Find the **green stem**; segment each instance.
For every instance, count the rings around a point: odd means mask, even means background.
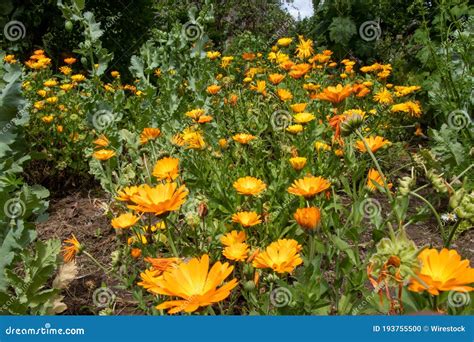
[[[431,203],[422,196],[412,191],[411,190],[410,194],[416,197],[424,202],[431,210],[435,216],[436,219],[441,231],[442,238],[446,246],[446,239],[444,227],[441,220],[439,215],[436,210]]]
[[[386,191],[386,193],[392,203],[393,199],[393,198],[387,183],[385,175],[384,175],[378,162],[370,148],[365,139],[362,135],[359,130],[354,131],[362,141],[366,149],[374,163],[382,179],[383,184]]]
[[[460,221],[457,221],[455,225],[451,231],[447,240],[445,244],[445,247],[448,248],[450,248],[449,247],[457,229],[459,225]]]
[[[179,255],[176,248],[171,232],[171,225],[169,221],[168,220],[164,220],[166,225],[167,234],[169,243],[174,256],[177,257],[179,257]]]
[[[81,252],[88,257],[97,265],[107,274],[111,271],[109,270],[108,270],[97,260],[90,254],[86,251]]]

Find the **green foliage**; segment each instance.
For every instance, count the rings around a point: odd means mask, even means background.
[[[354,23],[351,18],[347,17],[335,17],[332,21],[329,27],[329,37],[334,43],[339,44],[343,46],[347,46],[353,35],[355,35],[357,31]]]

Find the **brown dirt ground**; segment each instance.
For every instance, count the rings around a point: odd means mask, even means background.
[[[63,198],[54,200],[50,204],[50,216],[47,222],[36,225],[40,239],[56,238],[61,240],[68,239],[73,233],[79,241],[87,247],[87,251],[91,254],[100,262],[105,265],[109,265],[111,261],[111,252],[115,250],[117,242],[116,235],[109,223],[109,219],[102,215],[101,204],[105,199],[81,193],[76,193]],[[130,315],[143,314],[140,310],[136,309],[136,303],[130,294],[126,291],[116,289],[118,285],[115,280],[107,276],[86,256],[82,255],[77,258],[77,264],[79,268],[79,273],[77,277],[69,286],[65,293],[64,302],[69,308],[63,313],[69,315],[79,315],[96,314],[101,310],[94,305],[92,298],[94,290],[104,284],[113,290],[116,296],[116,303],[114,314]],[[408,234],[420,247],[426,245],[439,248],[443,245],[439,234],[436,230],[436,224],[434,220],[411,226],[407,229]],[[453,242],[451,248],[457,249],[464,258],[468,258],[474,265],[474,229],[461,235],[457,240]],[[371,241],[370,228],[362,239],[367,242]],[[385,206],[382,200],[382,207]]]

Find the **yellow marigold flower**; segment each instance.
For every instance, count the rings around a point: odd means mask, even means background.
[[[227,148],[228,147],[228,143],[227,139],[221,138],[218,142],[220,147],[223,149]]]
[[[59,83],[55,80],[53,79],[49,79],[51,80],[48,80],[44,82],[43,83],[44,86],[50,88],[55,86]]]
[[[77,59],[76,61],[76,58],[70,57],[69,58],[65,58],[64,61],[66,64],[71,65],[75,63],[76,63]]]
[[[226,56],[222,57],[221,61],[221,65],[219,65],[223,68],[224,68],[228,67],[231,63],[233,61],[234,57],[230,56]]]
[[[45,97],[47,95],[47,91],[43,89],[41,89],[37,91],[37,94],[42,97]]]
[[[111,75],[112,77],[118,79],[116,78],[120,78],[120,73],[117,71],[111,71]]]
[[[40,110],[44,108],[44,102],[42,101],[38,101],[34,103],[34,108],[38,110]]]
[[[256,137],[250,134],[244,133],[240,133],[235,135],[231,138],[235,141],[241,144],[247,144],[251,141],[255,139],[256,139]]]
[[[266,189],[266,184],[262,181],[260,179],[253,177],[248,176],[240,178],[235,182],[233,183],[233,187],[236,189],[239,194],[246,195],[257,195],[261,193],[262,191]]]
[[[244,227],[250,227],[261,223],[261,217],[255,212],[247,212],[243,211],[245,212],[240,212],[233,214],[232,219],[232,221],[241,225]]]
[[[277,89],[277,95],[281,101],[287,101],[293,99],[293,95],[292,94],[289,90],[281,88]]]
[[[46,115],[48,116],[44,116],[40,119],[45,123],[51,123],[53,121],[54,117],[53,115]]]
[[[93,141],[93,144],[96,145],[96,148],[101,147],[107,147],[110,143],[110,142],[106,136],[102,134],[97,139]]]
[[[212,95],[214,95],[218,93],[220,91],[221,87],[221,86],[213,84],[213,85],[208,86],[207,88],[207,92]]]
[[[331,86],[326,88],[320,93],[315,96],[318,99],[324,101],[328,101],[334,104],[340,103],[341,102],[352,94],[352,87],[351,85],[347,85],[343,87],[340,83],[335,87]]]
[[[237,243],[244,243],[247,237],[245,232],[241,231],[233,230],[220,238],[221,243],[226,246],[230,246]]]
[[[58,102],[58,97],[54,96],[52,97],[50,97],[46,99],[46,102],[50,104],[54,104],[54,103]]]
[[[301,113],[299,113],[295,115],[294,116],[294,121],[298,124],[305,124],[310,122],[314,120],[315,118],[315,116],[313,114],[305,112]]]
[[[292,43],[293,39],[293,38],[288,37],[284,37],[279,39],[278,38],[277,45],[284,47],[285,47],[289,46]]]
[[[273,85],[277,85],[281,82],[282,82],[285,77],[285,75],[276,73],[268,75],[269,82],[270,81]]]
[[[299,254],[302,248],[295,239],[280,239],[270,244],[265,251],[257,254],[252,263],[255,268],[270,268],[280,274],[293,272],[295,268],[303,262]]]
[[[209,60],[214,60],[220,57],[221,55],[222,54],[218,51],[209,51],[206,53],[207,57],[207,58],[211,59]]]
[[[228,260],[239,261],[243,262],[247,259],[249,251],[249,246],[245,243],[236,243],[231,245],[224,248],[223,252],[224,258],[225,256]]]
[[[115,156],[116,155],[115,151],[111,150],[102,149],[97,151],[92,154],[93,158],[103,161],[107,160]]]
[[[303,157],[292,157],[294,158],[290,158],[289,161],[294,170],[298,170],[298,171],[304,168],[305,164],[306,166],[307,159]]]
[[[365,138],[364,139],[367,144],[368,145],[372,152],[376,152],[379,149],[387,145],[391,145],[390,141],[387,140],[382,137],[378,136],[373,137],[372,135],[371,137]],[[360,140],[356,142],[356,148],[361,152],[367,152],[367,150],[365,146],[364,141]]]
[[[147,185],[141,186],[135,194],[131,196],[130,201],[135,204],[127,206],[133,210],[146,213],[153,213],[158,216],[169,212],[178,210],[185,201],[188,191],[184,185],[178,187],[177,183],[171,183],[159,184],[153,188]]]
[[[296,54],[298,58],[303,59],[307,58],[312,56],[314,52],[313,46],[313,42],[310,38],[305,40],[303,36],[301,34],[299,37],[299,42],[296,48]]]
[[[406,96],[422,88],[419,86],[395,86],[394,88],[395,92],[395,96],[400,97]]]
[[[5,55],[3,59],[6,63],[10,64],[14,64],[18,61],[15,59],[15,55],[11,54],[7,55]]]
[[[422,114],[421,106],[420,106],[419,102],[410,101],[394,105],[391,107],[391,111],[395,113],[396,112],[403,112],[407,113],[411,116],[417,118],[419,118]]]
[[[65,128],[61,125],[58,125],[57,128],[56,127],[58,133],[62,133],[64,129]]]
[[[186,148],[195,149],[199,149],[197,150],[203,149],[207,146],[204,140],[202,133],[199,131],[191,129],[185,129],[185,130],[181,136],[185,146],[186,144]]]
[[[294,113],[299,113],[304,112],[307,106],[307,103],[298,103],[290,105],[291,108]]]
[[[133,215],[135,214],[129,213],[125,213],[116,218],[112,219],[111,224],[113,228],[118,229],[122,229],[129,228],[133,226],[139,221],[140,217]]]
[[[158,128],[144,128],[140,136],[140,142],[142,145],[147,143],[148,141],[153,140],[160,136],[161,132],[162,131]]]
[[[308,91],[315,91],[319,89],[320,89],[321,86],[313,83],[307,83],[303,85],[303,88]]]
[[[201,116],[205,114],[205,110],[200,108],[196,109],[194,109],[186,112],[185,114],[186,116],[191,118],[196,121],[198,121]]]
[[[377,190],[377,186],[385,187],[384,186],[384,180],[381,174],[376,170],[372,168],[368,171],[367,188],[372,192],[376,190]],[[387,183],[388,188],[391,189],[392,185],[391,183]]]
[[[87,78],[84,75],[80,74],[76,74],[71,76],[71,80],[75,82],[81,82],[85,80]]]
[[[295,134],[299,133],[303,131],[303,126],[299,124],[294,124],[296,125],[291,125],[286,128],[286,132],[287,131],[290,133]]]
[[[122,190],[118,192],[117,197],[115,197],[116,200],[125,202],[130,201],[132,196],[138,193],[139,187],[137,186],[129,186],[131,187],[126,187],[122,189]]]
[[[303,228],[309,230],[313,230],[317,228],[320,224],[321,216],[320,209],[316,207],[308,207],[306,208],[298,208],[294,214],[294,218],[298,224]]]
[[[71,237],[71,238],[64,241],[67,245],[62,248],[63,258],[66,263],[68,263],[74,261],[75,257],[81,252],[82,248],[82,246],[73,233]]]
[[[72,69],[70,67],[66,66],[63,66],[59,68],[59,70],[62,74],[67,75],[71,74],[72,73]]]
[[[157,161],[154,167],[152,175],[156,177],[158,180],[162,180],[173,181],[178,177],[179,173],[179,159],[170,157],[166,157]]]
[[[461,257],[456,250],[449,250],[444,248],[439,252],[435,249],[425,249],[417,256],[422,266],[416,274],[418,278],[413,278],[409,287],[409,290],[416,292],[428,291],[431,295],[439,295],[441,291],[448,291],[469,292],[474,290],[470,285],[474,283],[474,269],[470,267],[470,263],[468,259],[461,260]]]
[[[300,196],[307,198],[312,198],[317,194],[326,190],[331,186],[331,182],[322,177],[318,176],[319,177],[311,176],[306,176],[306,177],[294,181],[294,183],[288,188],[288,192],[295,195]]]
[[[297,64],[292,66],[290,71],[289,73],[290,77],[295,78],[293,79],[298,79],[302,77],[308,73],[311,69],[311,65],[306,63],[301,63],[303,64]]]
[[[331,149],[331,147],[326,143],[322,141],[316,141],[314,144],[315,149],[319,152],[320,151],[330,151]]]
[[[177,300],[167,301],[155,307],[159,310],[168,309],[169,315],[183,311],[188,312],[193,312],[201,307],[208,306],[214,303],[220,302],[230,295],[230,291],[239,284],[235,278],[219,287],[218,286],[233,272],[233,267],[226,263],[216,262],[209,271],[209,255],[203,255],[200,259],[194,258],[188,262],[179,264],[176,268],[171,269],[163,273],[163,275],[155,280],[155,287],[153,287],[153,293],[174,297],[182,298],[182,300]],[[181,280],[186,278],[186,283]]]
[[[392,95],[390,91],[384,88],[385,89],[383,89],[375,94],[374,96],[374,100],[379,103],[381,104],[388,105],[393,103],[393,99]]]
[[[61,85],[60,84],[60,89],[62,89],[64,91],[68,91],[74,88],[74,85],[70,83],[66,83]]]
[[[257,81],[255,86],[253,85],[250,86],[250,89],[262,94],[262,95],[266,96],[266,82],[262,80],[258,81]]]

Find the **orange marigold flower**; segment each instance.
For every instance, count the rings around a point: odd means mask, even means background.
[[[307,208],[298,208],[294,214],[294,217],[296,221],[301,227],[309,230],[313,230],[318,227],[320,223],[321,217],[320,209],[316,207],[309,207]]]
[[[176,267],[164,272],[160,277],[153,279],[153,286],[149,289],[154,293],[169,296],[182,298],[179,300],[173,300],[164,302],[156,307],[158,310],[169,309],[167,313],[174,314],[182,311],[189,312],[193,312],[201,307],[208,306],[214,303],[220,302],[230,295],[230,291],[239,284],[235,278],[219,287],[218,286],[233,272],[233,267],[226,263],[216,262],[209,271],[209,256],[205,254],[200,258],[193,258],[189,262],[180,264]],[[181,279],[186,279],[185,283]]]
[[[364,141],[361,140],[357,141],[356,144],[356,148],[361,152],[367,152],[366,146],[365,146],[364,142],[365,141],[372,152],[375,152],[381,148],[387,145],[391,145],[391,142],[379,136],[374,136],[376,137],[370,136],[372,137],[365,138],[364,137]]]
[[[379,186],[384,187],[384,180],[381,174],[376,170],[372,168],[368,171],[367,188],[372,192],[376,190],[378,185]],[[387,183],[388,188],[390,189],[392,188],[392,184],[391,183]]]
[[[81,252],[82,248],[81,244],[80,243],[73,234],[72,234],[71,238],[67,239],[64,241],[67,245],[62,248],[63,256],[64,261],[67,263],[74,261],[75,257]]]
[[[226,246],[230,246],[237,243],[241,243],[245,242],[246,238],[246,232],[242,231],[233,230],[220,238],[221,243]]]
[[[270,268],[279,273],[291,273],[299,265],[304,263],[299,254],[302,248],[295,239],[281,239],[270,244],[265,251],[258,254],[254,259],[252,264],[256,268]]]
[[[106,147],[111,143],[105,135],[100,135],[97,139],[93,141],[93,144],[96,145],[96,148],[102,147]]]
[[[298,171],[304,168],[306,164],[307,160],[307,158],[303,157],[292,157],[294,158],[290,158],[289,161],[290,163],[293,168],[294,169]]]
[[[130,201],[131,197],[132,196],[138,192],[139,187],[137,186],[129,186],[131,187],[126,187],[119,191],[117,195],[116,200],[123,201],[125,202]]]
[[[268,77],[269,81],[274,85],[277,85],[282,82],[285,77],[285,75],[276,73],[272,74],[271,73]]]
[[[235,141],[240,143],[241,144],[247,144],[251,141],[255,139],[256,139],[256,137],[250,134],[244,133],[240,133],[235,135],[231,138]]]
[[[236,189],[239,194],[246,195],[257,195],[261,193],[262,191],[266,189],[266,185],[264,182],[257,178],[249,176],[244,177],[238,179],[238,180],[233,183],[233,187]]]
[[[144,185],[139,188],[136,194],[131,196],[130,201],[135,204],[127,206],[133,210],[146,213],[153,213],[158,216],[169,212],[178,210],[185,201],[188,191],[184,185],[178,187],[177,183],[171,183],[159,184],[153,188],[148,185]]]
[[[469,292],[474,290],[470,285],[474,283],[474,268],[470,268],[470,263],[468,259],[461,260],[461,257],[456,250],[449,250],[445,248],[438,252],[436,249],[425,249],[419,254],[418,258],[421,263],[421,267],[416,274],[417,278],[413,278],[409,286],[409,290],[416,292],[428,291],[431,295],[439,295],[441,291],[448,291]]]
[[[213,84],[215,85],[211,85],[207,87],[207,92],[212,95],[214,95],[218,93],[220,91],[221,87],[222,86],[217,85]]]
[[[179,258],[154,258],[148,257],[144,259],[144,261],[150,263],[152,268],[152,270],[156,272],[155,275],[159,275],[168,270],[175,267],[183,261]]]
[[[307,176],[301,179],[295,180],[291,187],[288,188],[288,192],[298,196],[302,196],[306,198],[312,198],[317,194],[326,190],[331,186],[331,182],[322,177],[318,176],[319,177],[311,176]]]
[[[164,157],[156,162],[153,171],[152,175],[156,177],[159,180],[163,180],[172,181],[176,179],[179,174],[179,159],[170,157]]]
[[[102,150],[95,151],[92,155],[95,159],[103,161],[107,160],[115,156],[116,155],[115,151],[111,150],[101,149]]]
[[[129,228],[133,226],[139,221],[140,217],[133,215],[135,214],[129,213],[125,213],[113,219],[112,218],[111,224],[113,228],[118,229],[122,229]]]
[[[76,63],[77,59],[72,57],[68,57],[70,58],[65,58],[64,61],[66,64],[71,65],[75,63]]]
[[[351,85],[347,85],[343,87],[340,83],[336,87],[332,86],[326,88],[320,93],[315,95],[315,98],[324,101],[328,101],[334,104],[338,104],[344,100],[352,94],[352,87]]]
[[[249,246],[245,243],[236,243],[229,246],[225,247],[223,251],[223,255],[229,260],[238,261],[244,261],[247,259],[249,251]]]
[[[140,136],[140,142],[142,145],[147,143],[148,141],[153,140],[160,136],[161,132],[162,131],[158,128],[144,128]]]
[[[291,108],[294,113],[299,113],[304,112],[307,106],[307,103],[298,103],[290,105]]]
[[[293,95],[292,94],[289,90],[281,88],[277,89],[277,95],[281,101],[287,101],[293,99]]]
[[[232,219],[233,222],[238,223],[244,227],[250,227],[261,223],[261,217],[255,212],[247,212],[243,211],[245,212],[240,212],[233,214]]]

